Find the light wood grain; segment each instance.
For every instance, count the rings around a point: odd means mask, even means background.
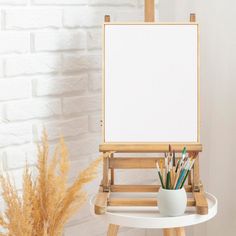
[[[102,91],[104,91],[105,85],[105,54],[103,50],[102,57]],[[110,15],[105,15],[104,18],[103,32],[105,32],[105,23],[110,23]],[[102,92],[102,105],[101,103],[102,111],[106,111],[105,110],[105,94],[106,93]],[[102,130],[104,131],[105,129],[105,123],[104,121],[105,117],[104,112],[102,112],[102,118],[100,122],[101,122]],[[102,47],[104,50],[105,46],[105,33],[103,33],[102,36]],[[105,133],[106,132],[102,132],[102,139],[105,140]]]
[[[108,206],[157,206],[157,199],[155,198],[148,198],[150,199],[144,198],[113,198],[108,200]]]
[[[199,191],[200,181],[200,175],[199,171],[200,173],[199,160],[199,156],[198,154],[195,158],[195,160],[193,168],[193,191]]]
[[[164,144],[152,143],[104,143],[99,146],[100,153],[101,152],[107,152],[111,151],[123,153],[127,153],[131,152],[136,153],[143,153],[148,152],[153,153],[158,152],[156,153],[163,152],[168,152],[169,150],[169,145],[171,145],[172,150],[174,150],[177,152],[182,152],[183,148],[186,147],[188,152],[193,152],[193,151],[197,152],[201,152],[202,150],[202,144],[196,144],[192,143],[192,144],[187,143],[175,144],[168,143]]]
[[[105,15],[104,20],[106,22],[110,22],[110,15]]]
[[[156,198],[110,198],[108,201],[108,206],[157,206],[158,204],[158,202]],[[187,206],[195,206],[196,204],[194,198],[188,198],[187,202]]]
[[[118,225],[110,224],[108,229],[107,236],[117,236],[119,228],[119,226]]]
[[[166,236],[175,236],[175,230],[172,228],[168,229],[163,229],[163,235]]]
[[[99,192],[96,197],[94,206],[95,214],[102,215],[100,214],[105,214],[106,212],[107,206],[107,202],[109,195],[109,193],[107,192]]]
[[[111,192],[158,192],[160,188],[160,186],[158,185],[111,185]]]
[[[155,0],[145,0],[145,22],[154,22],[155,20]]]
[[[176,236],[185,236],[185,229],[182,227],[178,227],[180,228],[175,228]]]
[[[195,13],[191,13],[190,16],[190,22],[196,22],[196,14]]]
[[[194,193],[194,197],[196,204],[196,209],[198,214],[203,215],[208,214],[208,203],[206,198],[204,192],[196,192]]]
[[[109,160],[109,168],[114,169],[156,169],[156,162],[158,162],[160,166],[160,163],[160,162],[164,160],[164,158],[154,157],[147,157],[143,158],[139,157],[140,158],[130,157],[122,157],[120,158],[113,158]],[[178,160],[181,158],[175,158]]]
[[[160,185],[112,185],[110,186],[111,192],[158,192],[160,188]],[[192,192],[192,186],[190,185],[184,185],[186,192]]]
[[[200,36],[199,27],[198,28],[198,50],[197,48],[198,52],[198,56],[197,61],[198,59],[197,66],[197,75],[198,81],[197,79],[198,83],[198,142],[200,142],[200,125],[201,121],[200,110],[200,55],[199,57],[200,51],[200,39],[199,41]],[[190,16],[190,23],[196,23],[196,15],[195,13],[191,13]]]
[[[109,158],[107,153],[103,154],[103,191],[109,191],[109,167],[108,158]]]
[[[114,153],[111,153],[109,161],[109,165],[110,171],[111,179],[110,183],[111,181],[111,185],[114,185],[115,174],[114,169],[113,167],[110,167],[110,164],[114,157]]]
[[[192,169],[191,169],[188,176],[188,185],[192,185]]]

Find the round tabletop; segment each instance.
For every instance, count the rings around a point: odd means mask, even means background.
[[[129,227],[140,228],[164,228],[183,227],[197,224],[205,222],[209,220],[215,216],[217,212],[217,200],[212,194],[206,193],[208,204],[208,215],[200,215],[196,213],[196,207],[188,207],[183,215],[176,217],[166,217],[161,215],[159,211],[158,207],[118,207],[108,206],[106,214],[97,216],[103,218],[108,224],[112,224],[117,225]],[[91,198],[91,205],[93,206],[94,201],[95,197]],[[139,197],[144,195],[140,193]],[[92,206],[92,212],[94,209]],[[153,193],[151,193],[154,197]]]

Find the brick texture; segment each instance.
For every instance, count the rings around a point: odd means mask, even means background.
[[[42,100],[30,100],[22,101],[12,102],[6,105],[6,118],[10,121],[24,120],[38,118],[52,117],[59,116],[61,113],[61,102],[59,99],[55,99],[51,100],[47,99],[47,100],[40,101]]]
[[[27,8],[23,9],[12,9],[8,10],[8,8],[5,12],[5,27],[8,29],[27,29],[52,28],[58,28],[62,26],[62,10],[56,9],[38,9],[32,8],[30,9]]]
[[[64,11],[64,19],[63,23],[65,27],[71,27],[69,28],[80,27],[100,27],[102,24],[104,19],[104,15],[112,13],[116,9],[108,10],[104,8],[82,7],[72,7],[74,8],[69,8]]]
[[[13,5],[11,6],[18,5],[22,5],[27,4],[27,0],[0,0],[0,5]]]
[[[26,32],[0,32],[0,53],[26,53],[30,51],[30,34]]]
[[[6,59],[5,72],[7,76],[29,75],[31,74],[50,73],[54,73],[58,72],[59,69],[60,71],[61,63],[61,56],[58,54],[39,53],[41,54],[32,53],[34,54],[24,54],[15,56],[11,56],[7,58]]]
[[[83,73],[73,76],[65,76],[61,77],[51,76],[41,76],[33,80],[33,89],[36,96],[52,96],[59,95],[76,93],[77,95],[81,93],[86,93],[88,85],[88,77],[87,73]]]
[[[50,5],[66,5],[70,4],[77,5],[82,5],[87,4],[89,0],[33,0],[35,4]]]
[[[17,99],[29,98],[30,96],[30,90],[31,88],[29,79],[17,78],[19,79],[10,79],[12,80],[4,79],[0,80],[0,101],[6,100]]]
[[[86,35],[84,31],[55,31],[51,32],[45,31],[47,32],[39,32],[34,34],[35,44],[35,51],[51,51],[68,50],[85,49],[86,45]]]
[[[27,122],[19,124],[0,124],[0,140],[1,140],[0,144],[0,148],[2,147],[19,144],[24,144],[30,142],[32,139],[32,133],[31,124]]]

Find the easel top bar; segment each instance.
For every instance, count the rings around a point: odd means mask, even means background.
[[[107,25],[200,25],[196,22],[140,22],[136,21],[134,22],[105,22],[102,24]]]
[[[135,153],[144,152],[154,153],[155,152],[168,152],[169,150],[169,146],[171,146],[171,150],[175,150],[176,152],[180,152],[182,151],[185,146],[187,150],[189,152],[201,152],[202,150],[202,144],[198,143],[183,143],[179,144],[175,143],[161,144],[152,143],[154,144],[148,143],[149,144],[143,143],[138,143],[140,144],[134,143],[118,143],[120,144],[114,143],[104,143],[99,146],[99,151],[102,152],[123,152],[127,153],[131,152]]]

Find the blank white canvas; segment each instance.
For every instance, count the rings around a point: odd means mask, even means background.
[[[143,142],[198,142],[198,80],[197,76],[198,54],[198,48],[197,25],[159,25],[152,24],[147,25],[143,24],[137,25],[108,25],[105,25],[104,71],[105,83],[104,97],[105,101],[104,112],[105,133],[104,137],[106,142],[132,142],[136,143]]]

